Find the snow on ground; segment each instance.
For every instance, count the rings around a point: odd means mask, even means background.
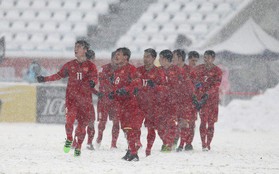
[[[202,152],[198,128],[199,122],[197,122],[196,134],[193,143],[194,151],[190,152],[182,152],[160,153],[161,142],[157,136],[151,156],[145,158],[146,133],[146,129],[142,127],[142,135],[141,139],[144,146],[139,151],[140,162],[127,162],[120,159],[125,153],[126,146],[126,141],[122,132],[120,133],[117,150],[109,150],[111,138],[110,136],[111,123],[108,124],[104,134],[103,142],[100,148],[94,151],[90,151],[83,147],[81,156],[77,158],[73,156],[73,150],[68,154],[64,154],[63,149],[65,133],[64,129],[64,125],[28,123],[0,123],[0,173],[99,173],[115,174],[128,173],[135,174],[140,173],[155,174],[172,173],[177,174],[192,173],[196,174],[203,173],[257,173],[261,174],[265,173],[272,174],[279,173],[279,111],[279,107],[275,97],[279,95],[279,85],[276,88],[268,90],[264,95],[255,97],[251,100],[247,101],[236,100],[225,107],[220,107],[219,121],[216,125],[215,132],[215,136],[212,143],[212,150],[208,152]]]

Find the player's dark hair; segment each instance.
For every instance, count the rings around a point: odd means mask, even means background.
[[[86,58],[89,60],[94,60],[95,58],[95,52],[92,50],[88,50],[86,53]]]
[[[156,58],[157,57],[157,53],[154,49],[150,48],[144,50],[145,53],[149,53],[153,58]]]
[[[204,54],[205,55],[209,55],[213,57],[214,59],[215,57],[215,52],[212,50],[206,50]]]
[[[196,51],[190,51],[188,54],[188,59],[195,58],[199,58],[200,56],[198,52]]]
[[[169,50],[164,50],[162,51],[161,51],[159,55],[165,58],[170,62],[172,62],[173,55],[171,51]]]
[[[173,54],[177,54],[178,57],[181,57],[183,62],[185,61],[186,56],[186,52],[182,49],[177,49],[173,51]]]
[[[111,54],[111,60],[114,56],[115,58],[116,51],[113,51]]]
[[[123,55],[128,57],[127,60],[129,61],[131,54],[131,52],[128,48],[124,47],[120,47],[122,48],[118,48],[116,51],[116,52],[120,51],[124,54]]]
[[[90,45],[87,41],[83,40],[78,40],[74,43],[77,44],[79,44],[83,46],[84,49],[89,50],[90,46]]]

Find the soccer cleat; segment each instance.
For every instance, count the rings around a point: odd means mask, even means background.
[[[167,146],[163,144],[161,147],[161,150],[162,152],[165,148]]]
[[[130,150],[127,150],[126,154],[124,154],[126,155],[122,157],[123,160],[127,160],[129,158],[130,154]]]
[[[92,145],[94,144],[87,144],[86,148],[89,150],[95,150],[94,146]]]
[[[162,148],[161,152],[171,152],[172,150],[172,148],[167,145],[164,145],[163,150]]]
[[[186,144],[185,149],[187,151],[193,150],[193,146],[190,144]]]
[[[208,147],[204,147],[203,146],[202,151],[209,151]]]
[[[181,152],[183,149],[183,147],[179,146],[176,150],[176,152]]]
[[[65,153],[69,153],[70,149],[71,149],[72,141],[68,140],[66,140],[65,143],[64,147],[64,151]]]
[[[81,150],[79,149],[75,149],[74,154],[75,157],[77,157],[81,155]]]
[[[133,154],[130,154],[127,159],[127,161],[139,161],[139,158],[137,154],[131,155]]]

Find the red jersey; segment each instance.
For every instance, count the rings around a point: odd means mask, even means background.
[[[81,63],[76,59],[66,63],[61,69],[60,71],[53,75],[45,77],[45,81],[53,81],[68,77],[68,80],[66,92],[66,97],[72,96],[77,98],[81,97],[85,97],[92,98],[92,90],[89,84],[89,81],[93,80],[97,85],[98,81],[98,77],[97,70],[95,64],[88,60],[85,61]]]
[[[157,102],[156,98],[157,100],[156,94],[157,96],[157,91],[158,85],[164,85],[166,84],[166,80],[164,72],[162,70],[155,66],[151,69],[150,70],[146,70],[144,66],[142,66],[137,68],[137,74],[140,79],[141,79],[142,83],[139,87],[139,92],[137,96],[141,110],[147,111],[149,107],[149,109],[154,110],[154,107],[153,107]],[[147,85],[147,81],[150,80],[155,84],[154,87],[151,87]]]
[[[137,101],[135,95],[133,94],[134,88],[138,85],[139,81],[136,75],[136,67],[130,64],[128,64],[114,71],[113,78],[113,92],[115,93],[114,98],[118,104],[120,108],[118,109],[121,125],[121,127],[125,129],[127,127],[135,129],[139,129],[141,126],[143,119],[139,114],[139,110]],[[117,95],[115,90],[123,88],[129,93],[126,95]]]
[[[99,83],[100,83],[99,87],[99,91],[105,95],[107,97],[109,93],[113,90],[113,83],[112,78],[114,71],[112,66],[109,62],[109,64],[103,65],[102,68],[101,72],[99,74]]]
[[[219,87],[221,83],[222,77],[222,71],[219,67],[215,65],[210,69],[206,68],[205,64],[201,64],[201,65],[196,66],[191,73],[191,77],[194,83],[196,95],[197,95],[198,99],[200,99],[202,95],[203,95],[206,93],[208,94],[210,98],[214,98],[219,99]]]

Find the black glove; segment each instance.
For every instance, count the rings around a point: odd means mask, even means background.
[[[199,111],[201,108],[201,106],[197,99],[197,97],[195,95],[192,97],[193,103],[194,104],[196,109]]]
[[[202,83],[197,83],[196,85],[195,83],[195,88],[199,88],[202,87]]]
[[[147,80],[147,85],[153,88],[155,85],[155,83],[151,80]]]
[[[94,60],[95,58],[95,52],[92,50],[88,50],[85,54],[87,59],[88,59],[91,60],[89,59]]]
[[[108,97],[111,101],[112,100],[114,99],[114,92],[110,92],[108,95]]]
[[[138,88],[134,88],[133,94],[136,96],[138,95],[139,89]]]
[[[105,95],[103,93],[99,92],[96,94],[98,97],[99,98],[101,98]]]
[[[90,87],[93,88],[95,87],[95,82],[92,80],[90,80],[89,83]]]
[[[114,75],[113,75],[109,77],[109,80],[111,84],[114,84]]]
[[[116,94],[121,95],[128,95],[128,92],[123,88],[118,89],[116,90]]]
[[[201,107],[205,104],[208,98],[208,94],[206,92],[202,97],[200,103]]]
[[[45,82],[45,77],[43,76],[37,76],[37,81],[40,83]]]

